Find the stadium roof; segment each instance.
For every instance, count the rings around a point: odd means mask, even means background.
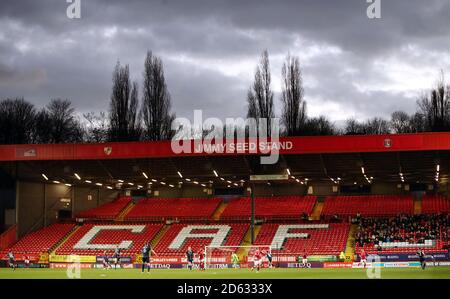
[[[321,182],[349,184],[356,182],[360,184],[371,181],[396,182],[421,183],[435,183],[438,176],[439,182],[448,182],[450,169],[450,133],[423,133],[419,134],[305,137],[286,137],[272,143],[280,148],[280,156],[277,163],[272,165],[261,165],[260,160],[261,152],[221,153],[194,152],[177,154],[173,152],[170,141],[156,142],[137,142],[85,144],[23,145],[0,145],[0,168],[16,179],[34,181],[45,181],[44,175],[51,181],[72,184],[92,184],[96,183],[115,188],[122,180],[124,185],[133,188],[151,183],[156,184],[177,185],[181,181],[187,184],[209,185],[213,183],[238,186],[247,181],[250,174],[283,174],[290,173],[290,183]],[[251,142],[226,142],[228,148],[248,147]],[[256,144],[261,147],[261,140]]]

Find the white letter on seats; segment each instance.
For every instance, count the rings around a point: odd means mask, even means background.
[[[169,249],[180,249],[183,245],[187,239],[194,238],[198,239],[199,238],[213,238],[209,246],[221,246],[231,229],[231,227],[227,225],[190,225],[183,228],[172,242],[169,247]],[[214,233],[194,233],[191,231],[198,230],[210,230],[212,229],[218,229],[218,232]]]
[[[283,245],[286,240],[290,238],[305,239],[308,237],[308,233],[289,233],[290,230],[295,229],[325,229],[329,228],[327,224],[307,224],[301,225],[280,225],[279,226],[274,237],[272,241],[271,248],[274,249],[282,249]]]
[[[103,226],[95,226],[85,234],[73,248],[75,249],[92,250],[111,250],[115,249],[117,245],[118,245],[120,249],[128,249],[132,246],[133,242],[128,240],[121,241],[120,244],[90,244],[90,241],[94,239],[102,230],[128,230],[134,233],[140,233],[145,230],[146,225],[107,225]]]

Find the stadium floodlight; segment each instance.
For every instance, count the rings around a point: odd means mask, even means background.
[[[49,180],[47,176],[45,174],[41,174],[44,179],[48,181]]]
[[[142,172],[142,175],[147,179],[148,179],[148,175],[144,172]]]
[[[89,180],[85,180],[86,183],[91,183],[93,182]]]
[[[74,176],[79,180],[81,180],[81,177],[76,173],[74,173]]]
[[[54,180],[53,183],[58,184],[61,182]]]
[[[218,177],[218,174],[216,170],[213,170],[214,175],[217,177]]]
[[[183,178],[183,176],[180,171],[177,171],[178,174],[180,178]]]
[[[291,175],[290,169],[288,168],[287,167],[286,171],[288,175]]]

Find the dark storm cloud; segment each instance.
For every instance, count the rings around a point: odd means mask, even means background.
[[[245,98],[260,52],[266,48],[270,51],[274,88],[279,95],[281,63],[288,52],[300,56],[305,84],[305,95],[311,115],[325,114],[337,122],[349,117],[363,118],[379,115],[387,118],[397,108],[413,113],[417,96],[432,84],[440,69],[449,70],[450,62],[449,2],[444,0],[381,0],[381,20],[369,20],[366,15],[366,0],[332,1],[318,0],[296,1],[168,1],[107,1],[81,0],[82,16],[81,20],[69,20],[65,13],[68,4],[65,0],[23,1],[0,2],[0,97],[22,96],[40,106],[55,97],[70,98],[81,112],[93,110],[107,110],[111,86],[111,73],[117,60],[130,65],[133,80],[141,81],[145,53],[149,49],[163,58],[168,83],[177,115],[191,117],[193,108],[203,109],[205,116],[245,116],[246,104]]]

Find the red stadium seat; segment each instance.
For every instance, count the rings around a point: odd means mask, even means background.
[[[281,197],[257,197],[255,200],[255,215],[260,218],[274,219],[299,218],[304,212],[308,215],[311,214],[316,201],[316,196],[285,196]],[[220,219],[248,219],[251,215],[251,199],[247,197],[243,197],[230,201],[230,202],[222,214]]]
[[[328,216],[337,215],[345,217],[354,216],[359,213],[363,216],[375,217],[388,216],[395,216],[401,214],[413,214],[414,210],[412,196],[381,195],[365,195],[361,196],[330,196],[326,198],[321,215]]]
[[[307,233],[309,237],[305,239],[287,239],[283,245],[281,250],[272,250],[275,255],[301,255],[306,249],[307,255],[339,255],[340,252],[345,250],[346,244],[348,237],[350,225],[346,223],[330,223],[327,229],[314,229],[300,230],[299,232]],[[271,224],[263,224],[261,229],[255,241],[255,245],[270,245],[277,231],[279,224]]]
[[[205,220],[210,219],[212,215],[222,200],[218,198],[150,198],[141,200],[134,206],[126,216],[125,220],[133,221],[142,220],[156,220],[158,221],[170,218],[201,220]]]
[[[131,201],[131,197],[122,197],[114,201],[86,211],[80,212],[82,213],[77,214],[77,218],[97,219],[104,220],[114,220],[120,213]]]
[[[130,241],[132,242],[129,248],[122,250],[122,254],[132,256],[140,252],[141,249],[145,243],[151,241],[163,226],[162,224],[129,224],[85,224],[80,227],[61,247],[57,249],[56,254],[61,255],[68,255],[72,254],[83,255],[103,255],[104,249],[94,246],[100,244],[100,245],[109,244],[115,245],[119,244],[123,241]],[[89,244],[95,244],[88,248],[78,249],[73,247],[83,238],[91,232],[94,227],[101,228],[111,227],[112,226],[144,227],[138,232],[133,232],[129,229],[112,230],[101,230],[91,236]],[[111,253],[112,249],[107,250]]]
[[[450,201],[443,196],[425,195],[422,199],[422,213],[425,214],[432,214],[449,213],[450,211]]]
[[[211,238],[192,238],[186,239],[184,243],[180,245],[178,249],[171,249],[170,246],[177,236],[179,236],[182,229],[187,227],[189,225],[183,224],[173,224],[157,245],[155,251],[159,254],[169,256],[184,256],[187,249],[190,246],[196,251],[203,248],[211,243]],[[218,233],[218,228],[210,228],[218,225],[225,226],[230,228],[226,236],[222,245],[231,246],[239,246],[249,228],[249,224],[235,224],[237,223],[229,224],[219,223],[221,224],[204,225],[206,227],[195,232],[200,233]],[[198,224],[202,226],[203,224]]]
[[[73,229],[75,225],[73,224],[52,224],[52,225],[36,231],[25,236],[9,249],[13,251],[14,254],[37,254],[47,252],[69,233]]]

